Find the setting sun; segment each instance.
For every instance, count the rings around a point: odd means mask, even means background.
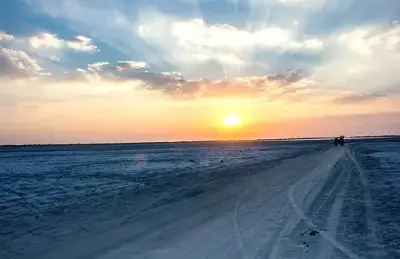
[[[226,116],[225,116],[223,120],[223,125],[227,127],[234,127],[239,125],[240,124],[240,120],[238,116],[235,114],[230,114]]]

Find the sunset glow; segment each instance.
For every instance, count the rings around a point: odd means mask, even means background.
[[[226,127],[235,127],[239,125],[240,125],[240,118],[235,114],[228,114],[230,115],[226,115],[223,120],[223,125]]]
[[[0,144],[83,143],[240,139],[250,139],[346,135],[399,134],[400,98],[400,79],[396,70],[400,65],[400,53],[398,49],[400,24],[395,10],[400,10],[400,1],[379,4],[380,11],[375,13],[378,3],[364,0],[362,8],[356,4],[347,4],[338,9],[327,0],[299,1],[270,0],[216,1],[159,1],[115,0],[98,2],[95,9],[84,1],[16,0],[12,1],[0,1],[0,10],[6,10],[11,20],[0,14],[0,118]],[[99,17],[107,17],[107,22],[99,24]],[[341,23],[332,22],[341,16]]]

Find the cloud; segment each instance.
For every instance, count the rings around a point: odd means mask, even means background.
[[[76,71],[71,72],[67,73],[66,77],[62,78],[62,81],[72,81],[76,82],[83,81],[87,81],[91,82],[96,81],[137,81],[141,76],[139,75],[146,72],[142,69],[149,67],[145,62],[131,61],[119,61],[115,64],[111,64],[108,62],[98,62],[92,63],[87,65],[87,68],[77,68]]]
[[[283,85],[288,85],[292,83],[294,83],[301,80],[303,78],[298,71],[288,71],[288,73],[286,75],[282,74],[278,74],[266,76],[269,81],[278,81]]]
[[[106,67],[110,65],[110,63],[108,62],[97,62],[95,63],[89,64],[88,67],[88,71],[93,72],[97,72],[101,71]]]
[[[59,38],[56,34],[49,33],[45,32],[36,34],[31,36],[24,37],[22,36],[16,37],[11,34],[8,34],[0,31],[0,40],[8,40],[4,45],[11,49],[18,49],[30,55],[38,58],[43,61],[48,60],[54,62],[59,63],[64,56],[66,50],[71,50],[83,52],[87,52],[92,53],[99,50],[97,46],[93,45],[91,39],[80,35],[73,40],[68,40]]]
[[[60,58],[54,55],[53,55],[49,57],[49,59],[55,62],[60,62]]]
[[[188,83],[185,90],[197,87],[204,78],[214,83],[214,89],[225,89],[223,82],[229,77],[229,90],[243,84],[236,82],[236,78],[267,77],[268,84],[286,85],[304,83],[305,78],[296,78],[296,73],[291,76],[289,71],[283,75],[279,74],[287,69],[301,68],[302,74],[312,82],[318,82],[318,87],[328,90],[344,92],[379,93],[395,89],[400,83],[396,70],[399,65],[399,24],[393,21],[393,13],[389,12],[391,4],[381,4],[377,1],[368,2],[361,8],[357,7],[361,1],[353,0],[344,2],[321,0],[273,0],[265,1],[251,0],[241,1],[237,0],[217,1],[183,0],[184,4],[193,9],[184,13],[172,2],[167,10],[161,2],[139,5],[134,12],[128,12],[127,6],[118,1],[106,4],[100,3],[94,9],[82,1],[72,0],[67,3],[47,0],[36,1],[26,0],[35,11],[44,13],[55,19],[59,19],[68,27],[84,35],[96,35],[93,41],[101,40],[117,52],[120,60],[128,60],[137,56],[145,62],[131,61],[115,63],[106,61],[114,52],[104,51],[102,61],[84,68],[85,78],[115,80],[134,80],[141,79],[146,82],[167,80],[169,86],[166,92],[182,87],[174,83],[174,78],[182,78]],[[77,49],[84,49],[92,53],[97,51],[98,47],[88,47],[94,44],[90,38],[79,36],[75,40]],[[382,14],[390,16],[377,20],[370,20],[368,15],[379,3],[382,7]],[[222,5],[237,11],[228,15],[216,14],[215,8]],[[180,75],[146,72],[137,70],[152,71],[148,64],[156,66],[158,71],[180,71]],[[343,21],[332,20],[338,14],[343,14]],[[298,88],[286,87],[285,92],[295,91],[300,92]],[[98,17],[104,17],[104,23],[98,23]],[[239,12],[239,6],[246,6],[245,10]],[[73,72],[69,76],[80,78]],[[68,40],[58,38],[68,45]],[[56,52],[52,56],[61,57]]]
[[[120,72],[122,71],[139,70],[146,68],[148,68],[148,66],[145,62],[133,61],[118,61],[116,65],[112,65],[108,62],[98,62],[90,64],[88,66],[87,70],[90,72],[114,72],[118,71]]]
[[[45,64],[58,63],[67,56],[67,50],[71,50],[81,52],[85,52],[92,53],[100,50],[93,44],[91,39],[80,35],[76,36],[73,40],[62,39],[55,34],[45,32],[36,34],[31,36],[20,36],[16,37],[10,34],[0,32],[0,40],[8,40],[4,45],[8,48],[22,51],[28,55],[37,59]]]
[[[284,53],[317,53],[323,50],[324,46],[323,42],[318,39],[309,37],[298,38],[292,30],[275,26],[268,26],[258,29],[248,30],[241,28],[237,28],[228,24],[208,24],[203,19],[199,18],[184,20],[178,18],[157,13],[144,13],[139,20],[139,24],[137,30],[138,36],[154,47],[161,53],[163,58],[175,65],[180,69],[188,70],[188,67],[200,64],[206,64],[213,60],[221,64],[225,73],[232,73],[254,62],[256,53],[269,53],[277,55]]]
[[[64,49],[68,48],[77,51],[93,53],[99,50],[97,46],[93,45],[92,39],[81,35],[76,36],[73,40],[69,40],[61,39],[55,34],[45,33],[39,33],[39,34],[29,37],[27,40],[30,46],[35,49],[45,48],[60,49],[64,48]]]
[[[85,36],[79,35],[74,38],[76,39],[67,42],[68,47],[75,50],[79,51],[88,52],[93,52],[100,51],[97,46],[93,45],[92,43],[92,39]]]
[[[360,102],[365,102],[374,100],[387,97],[391,95],[383,93],[374,93],[364,94],[358,93],[355,93],[351,94],[347,94],[343,96],[338,97],[333,100],[335,103],[342,104],[352,104]]]
[[[117,62],[117,65],[112,65],[108,62],[100,62],[89,64],[87,69],[78,69],[73,73],[69,74],[66,80],[73,81],[95,81],[122,82],[127,83],[132,82],[139,83],[145,90],[161,92],[167,96],[179,99],[214,98],[227,98],[231,97],[246,98],[255,98],[269,96],[278,98],[289,95],[295,94],[312,85],[312,82],[308,81],[297,71],[289,71],[285,74],[279,74],[256,77],[239,77],[220,79],[209,79],[205,78],[197,79],[186,79],[180,72],[150,72],[140,69],[148,66],[142,62],[129,61],[129,69],[120,69],[121,62]]]
[[[116,69],[120,71],[132,69],[140,69],[147,68],[148,66],[145,62],[127,61],[119,61],[117,67],[116,65]]]
[[[10,34],[0,31],[0,41],[3,40],[9,40],[9,41],[14,39],[14,36]]]
[[[330,56],[323,64],[314,66],[312,78],[317,81],[321,81],[330,87],[357,90],[364,92],[392,90],[396,89],[400,84],[400,78],[396,75],[398,74],[397,67],[400,67],[400,26],[395,24],[389,27],[377,26],[364,26],[344,31],[332,36],[328,39],[331,51]]]
[[[4,48],[0,48],[0,77],[4,77],[14,79],[20,79],[34,77],[44,75],[48,75],[48,74],[40,72],[42,69],[38,63],[27,55],[24,51]]]
[[[58,38],[57,35],[48,33],[41,33],[39,34],[28,38],[28,42],[34,49],[45,47],[50,48],[54,48],[59,49],[63,47],[64,43],[64,41]]]

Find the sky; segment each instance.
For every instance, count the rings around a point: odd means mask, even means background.
[[[73,143],[245,139],[350,135],[400,134],[400,1],[396,0],[112,0],[105,1],[84,0],[3,0],[0,4],[0,144],[57,143]],[[238,116],[241,124],[234,127],[225,127],[222,122],[229,113]]]

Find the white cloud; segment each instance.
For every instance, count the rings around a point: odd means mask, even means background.
[[[72,73],[67,73],[65,80],[70,81],[94,81],[109,80],[113,81],[117,80],[124,81],[136,81],[141,77],[140,74],[148,72],[141,69],[149,67],[145,62],[127,61],[118,61],[117,64],[111,64],[108,62],[97,62],[87,65],[87,69],[78,68]]]
[[[329,61],[322,65],[315,68],[315,72],[313,76],[316,80],[323,82],[328,86],[347,88],[370,91],[374,89],[382,91],[397,88],[400,84],[400,80],[397,69],[400,65],[400,26],[395,25],[389,28],[376,27],[370,26],[357,28],[342,32],[331,38],[331,43],[334,47],[333,52]]]
[[[102,70],[107,66],[111,64],[108,62],[97,62],[95,63],[89,64],[88,67],[88,71],[95,72],[97,72]]]
[[[27,56],[35,58],[45,65],[50,65],[55,62],[58,63],[67,55],[67,50],[71,50],[85,52],[90,52],[98,51],[97,46],[93,45],[91,39],[83,36],[78,36],[73,40],[68,40],[60,38],[58,35],[50,33],[44,32],[29,36],[21,36],[15,37],[12,35],[0,31],[0,40],[4,41],[7,40],[7,42],[2,42],[3,52],[9,49],[8,53],[9,55],[11,50],[17,53],[25,53]],[[30,63],[27,58],[21,58],[29,63]],[[2,57],[4,63],[7,58]],[[15,63],[15,56],[11,60]],[[17,64],[24,64],[27,62],[20,62]],[[2,75],[4,76],[4,70]]]
[[[127,61],[119,61],[117,67],[116,65],[116,69],[120,71],[132,69],[140,69],[147,68],[148,66],[145,62]]]
[[[64,41],[58,38],[57,35],[48,33],[41,33],[39,34],[28,38],[29,45],[36,49],[44,47],[49,48],[54,48],[59,49],[63,47],[64,45]]]
[[[315,52],[322,51],[324,47],[324,45],[323,41],[316,39],[311,39],[300,42],[295,42],[291,43],[292,46],[292,50],[296,50],[300,52],[307,52],[307,51],[311,52]]]
[[[72,49],[77,51],[88,52],[94,52],[99,51],[98,47],[92,44],[92,39],[81,35],[76,36],[73,40],[68,40],[59,38],[56,34],[44,33],[39,33],[39,34],[29,37],[27,41],[31,47],[35,49],[46,48],[58,49],[67,48]]]
[[[0,40],[9,40],[9,41],[14,39],[14,36],[10,34],[0,31]]]
[[[148,66],[145,62],[131,61],[118,61],[116,65],[112,65],[108,62],[99,62],[93,63],[88,65],[88,67],[87,71],[95,73],[96,72],[114,72],[118,71],[119,72],[129,70],[139,70],[144,68],[148,68]]]
[[[291,30],[275,27],[270,27],[261,29],[254,31],[249,31],[236,28],[227,24],[214,24],[210,25],[205,23],[202,19],[195,19],[187,21],[179,21],[165,16],[153,17],[152,21],[145,22],[138,27],[139,36],[150,42],[157,44],[163,34],[169,32],[169,38],[174,38],[176,41],[172,43],[179,47],[185,48],[191,51],[198,49],[209,49],[218,51],[224,49],[231,51],[240,51],[245,50],[249,51],[256,47],[276,49],[290,49],[294,46],[301,45],[308,49],[307,41],[318,41],[315,39],[309,39],[304,41],[296,40]]]
[[[79,35],[75,37],[75,40],[68,41],[67,43],[69,48],[80,51],[87,52],[94,52],[99,51],[98,47],[92,44],[92,39],[85,36]]]
[[[42,68],[36,61],[31,58],[23,51],[4,48],[0,48],[0,77],[6,77],[16,79],[28,78],[43,75],[48,75],[40,72]]]
[[[170,72],[161,72],[162,75],[171,77],[176,78],[183,78],[183,76],[180,72],[174,71]]]
[[[323,42],[315,38],[298,39],[293,31],[275,26],[264,27],[256,30],[248,30],[236,28],[227,24],[208,24],[202,19],[183,20],[157,13],[146,13],[141,18],[137,30],[138,35],[147,42],[161,51],[164,57],[170,62],[177,66],[182,70],[193,64],[205,64],[213,60],[222,65],[225,72],[233,72],[248,64],[253,62],[254,54],[264,52],[280,53],[288,51],[303,52],[317,52],[323,50]]]

